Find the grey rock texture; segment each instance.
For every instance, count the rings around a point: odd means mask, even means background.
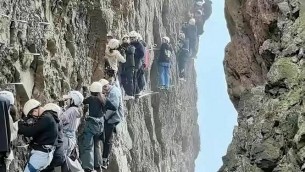
[[[231,43],[227,46],[226,56],[224,61],[228,85],[228,92],[238,112],[238,125],[234,129],[232,142],[229,146],[227,153],[223,158],[223,165],[219,171],[222,172],[297,172],[304,171],[304,126],[304,70],[304,54],[303,50],[305,41],[304,37],[305,29],[304,21],[305,13],[305,2],[300,0],[260,0],[256,1],[244,0],[239,1],[233,0],[226,0],[226,16],[231,37]]]
[[[118,37],[132,30],[137,30],[143,35],[149,47],[155,44],[160,44],[162,36],[168,35],[175,44],[181,26],[193,2],[192,0],[148,0],[144,1],[136,0],[51,0],[0,0],[0,85],[13,82],[22,82],[25,88],[17,87],[17,103],[21,107],[28,97],[33,97],[44,103],[55,100],[72,89],[79,90],[104,76],[104,52],[106,41],[106,33],[111,32]],[[187,65],[188,73],[187,78],[188,84],[178,82],[175,66],[171,71],[175,87],[168,93],[164,93],[134,101],[130,101],[125,104],[126,120],[122,123],[115,141],[110,168],[106,171],[117,172],[181,172],[194,171],[194,163],[199,151],[199,128],[197,122],[198,115],[196,105],[197,99],[196,76],[192,62]],[[21,138],[14,143],[13,149],[16,158],[11,165],[10,171],[21,172],[28,154],[26,149],[15,147],[22,143]],[[149,85],[150,89],[157,90],[157,71],[156,64],[152,64]],[[155,55],[152,50],[151,55]]]

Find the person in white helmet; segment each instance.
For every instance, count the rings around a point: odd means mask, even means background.
[[[162,38],[162,44],[160,48],[160,52],[158,60],[159,66],[160,86],[158,86],[162,89],[169,89],[170,85],[170,66],[172,59],[171,60],[172,54],[172,48],[170,44],[170,38],[165,36],[165,37]]]
[[[0,171],[3,172],[9,171],[9,168],[10,164],[14,158],[13,152],[12,151],[10,147],[11,147],[11,142],[17,138],[18,124],[18,122],[13,122],[17,120],[17,111],[15,106],[14,105],[15,99],[13,93],[8,91],[0,91],[0,144]]]
[[[197,31],[196,20],[193,18],[191,18],[188,23],[183,25],[182,30],[184,33],[187,39],[189,39],[190,56],[191,57],[192,57],[196,56],[197,50],[196,50],[198,39]]]
[[[114,81],[117,80],[117,75],[119,64],[120,63],[125,63],[126,61],[126,60],[121,54],[118,50],[118,49],[120,45],[120,41],[116,39],[111,39],[107,45],[106,48],[105,53],[105,57],[107,60],[109,64],[110,69],[107,69],[107,73],[110,78],[113,78],[110,80]]]
[[[86,119],[85,129],[82,135],[82,142],[81,146],[80,158],[82,162],[82,166],[85,171],[92,171],[94,170],[101,171],[102,161],[100,143],[103,135],[102,134],[104,126],[104,114],[105,110],[106,100],[105,96],[102,94],[103,84],[99,82],[93,82],[90,87],[91,96],[84,99],[83,103],[89,106],[89,115]]]
[[[136,48],[132,45],[130,43],[129,37],[128,35],[124,35],[122,39],[122,43],[119,49],[120,49],[121,55],[122,53],[125,57],[126,59],[126,62],[122,64],[121,73],[121,82],[124,89],[126,96],[125,94],[124,99],[128,100],[129,99],[133,99],[135,92],[134,94],[135,87],[134,83],[135,67],[135,50]]]
[[[25,168],[24,172],[40,171],[44,169],[51,163],[56,146],[58,134],[58,126],[53,116],[49,111],[45,111],[44,107],[41,107],[41,103],[34,99],[30,99],[30,100],[26,102],[23,108],[23,112],[26,117],[24,121],[19,121],[18,124],[19,129],[17,133],[22,134],[27,137],[33,137],[30,143],[30,147],[32,148],[30,157]]]
[[[187,39],[186,38],[184,33],[180,33],[178,39],[178,48],[177,57],[178,61],[179,75],[180,80],[185,81],[185,65],[189,55],[189,40]]]
[[[61,169],[63,172],[68,170],[68,168],[66,162],[66,157],[64,153],[65,147],[64,149],[63,140],[63,127],[62,123],[59,118],[62,112],[62,110],[57,104],[53,103],[49,103],[44,106],[45,112],[51,113],[58,126],[58,135],[57,139],[56,148],[54,152],[53,158],[49,166],[45,169],[40,172],[52,172],[57,168]]]
[[[65,110],[60,116],[63,125],[64,141],[64,147],[66,156],[70,156],[70,155],[72,151],[75,147],[77,143],[77,140],[76,133],[78,129],[82,115],[81,105],[82,105],[84,98],[82,94],[78,91],[71,91],[67,94],[69,95],[64,95],[64,99],[68,100],[67,101],[67,105],[65,108]]]
[[[70,91],[68,94],[63,96],[63,99],[67,101],[67,106],[66,106],[64,111],[60,116],[63,126],[63,131],[64,135],[63,139],[64,151],[67,158],[67,162],[68,166],[71,171],[79,169],[81,166],[78,160],[79,157],[75,157],[74,160],[70,158],[71,154],[74,150],[78,151],[77,146],[77,137],[76,133],[80,124],[80,122],[82,115],[82,111],[81,107],[83,103],[84,99],[83,95],[78,91]]]
[[[113,133],[116,133],[116,126],[122,121],[124,117],[123,110],[122,97],[120,89],[112,85],[108,84],[107,85],[107,80],[103,79],[99,81],[104,84],[103,85],[103,93],[108,96],[107,97],[107,101],[110,103],[106,103],[106,110],[104,120],[105,118],[104,129],[104,133],[105,137],[103,147],[103,152],[102,156],[103,160],[102,164],[102,168],[107,169],[109,165],[109,156],[111,152],[112,148],[113,140]]]
[[[134,80],[135,90],[135,94],[139,94],[142,90],[143,89],[142,86],[144,84],[140,84],[138,81],[140,77],[141,79],[143,75],[144,76],[143,66],[143,62],[145,54],[145,49],[141,42],[139,42],[138,37],[139,36],[137,32],[135,31],[131,31],[129,34],[131,45],[133,45],[135,48],[135,56],[134,54],[135,62],[135,71]]]

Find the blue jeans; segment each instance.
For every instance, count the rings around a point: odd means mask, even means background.
[[[170,84],[170,63],[164,62],[163,63],[159,63],[160,80],[160,85],[162,86],[166,86],[164,87],[169,88]]]
[[[55,147],[48,153],[46,153],[41,151],[33,150],[31,151],[31,155],[29,160],[25,168],[24,172],[33,172],[40,171],[46,168],[51,162],[53,158],[53,154],[55,149]]]
[[[83,139],[82,148],[83,152],[80,154],[80,158],[82,162],[82,166],[84,169],[88,169],[93,170],[95,166],[96,167],[100,167],[102,165],[101,148],[100,143],[101,143],[103,128],[104,128],[103,123],[104,123],[103,118],[87,118],[87,119],[83,135]],[[99,120],[94,120],[97,119]]]

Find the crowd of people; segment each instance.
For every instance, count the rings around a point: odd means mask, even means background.
[[[9,166],[13,159],[12,147],[11,142],[16,139],[18,134],[24,136],[29,144],[31,152],[24,170],[26,172],[51,172],[57,169],[63,172],[90,172],[94,171],[98,172],[108,168],[110,162],[109,157],[111,153],[114,135],[117,131],[116,126],[124,119],[123,108],[123,100],[133,99],[142,94],[146,84],[145,71],[148,67],[149,58],[147,46],[141,35],[137,31],[132,31],[125,35],[119,40],[114,38],[113,34],[107,34],[107,44],[105,50],[106,67],[105,72],[105,78],[92,83],[89,88],[90,94],[89,96],[78,91],[72,90],[55,103],[53,102],[48,103],[43,106],[39,101],[32,99],[28,100],[23,106],[21,116],[16,107],[15,98],[14,94],[9,91],[0,91],[0,115],[0,138],[0,172],[9,171]],[[188,59],[195,58],[198,47],[198,38],[203,32],[203,25],[205,21],[204,7],[205,1],[196,0],[193,7],[190,11],[188,22],[184,23],[178,36],[178,42],[174,50],[171,44],[170,38],[166,36],[162,37],[162,43],[158,51],[158,55],[156,59],[159,69],[159,88],[163,90],[169,90],[171,85],[170,70],[173,61],[172,59],[173,55],[176,50],[180,79],[185,81],[186,72],[185,67]],[[82,132],[78,131],[79,126],[84,121],[84,128]]]

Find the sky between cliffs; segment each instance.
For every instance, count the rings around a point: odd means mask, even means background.
[[[230,38],[228,33],[224,16],[224,1],[220,0],[213,0],[213,12],[209,20],[205,24],[205,33],[200,39],[200,48],[195,65],[197,72],[197,83],[199,98],[198,105],[199,117],[198,122],[200,127],[201,141],[201,150],[198,158],[196,161],[196,172],[216,172],[222,166],[222,156],[226,154],[227,148],[232,139],[233,126],[236,124],[237,114],[227,94],[227,88],[223,66],[224,50]]]

